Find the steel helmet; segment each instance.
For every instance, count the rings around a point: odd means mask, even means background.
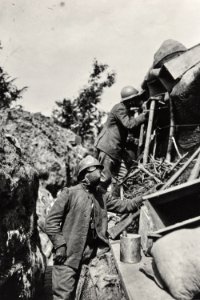
[[[131,86],[128,86],[124,87],[121,91],[121,102],[125,101],[130,99],[139,97],[142,93],[139,93],[138,90]]]
[[[172,39],[168,39],[163,42],[160,47],[156,52],[154,55],[153,67],[155,67],[165,58],[170,55],[175,54],[181,53],[186,51],[187,49],[183,44],[177,41]]]
[[[88,169],[92,167],[99,167],[97,168],[103,169],[103,167],[99,162],[97,159],[90,155],[88,155],[80,161],[78,169],[78,177],[80,177],[80,174],[87,169]]]

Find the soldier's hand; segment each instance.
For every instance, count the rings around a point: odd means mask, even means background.
[[[143,110],[143,114],[144,114],[146,121],[148,119],[149,115],[149,110]]]
[[[134,198],[134,200],[135,204],[138,209],[140,208],[144,201],[142,197],[143,196],[141,196]]]
[[[54,258],[54,262],[57,264],[63,264],[65,261],[67,257],[66,254],[66,246],[64,245],[56,249],[56,252]]]

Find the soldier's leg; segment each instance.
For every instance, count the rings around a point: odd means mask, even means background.
[[[99,158],[98,156],[99,161],[104,167],[104,168],[101,174],[102,174],[101,181],[101,185],[105,188],[107,189],[110,184],[112,180],[112,177],[117,175],[118,170],[119,166],[119,162],[114,160],[110,156],[105,153],[101,151],[99,153]]]
[[[100,163],[104,166],[104,168],[101,174],[101,185],[106,189],[107,189],[111,182],[112,178],[112,171],[111,173],[113,161],[111,157],[110,157],[105,153],[101,151],[100,150],[98,158]]]
[[[77,282],[78,281],[79,271],[68,266],[64,264],[62,265],[55,265],[53,266],[52,277],[53,300],[74,300],[75,298],[75,294]]]

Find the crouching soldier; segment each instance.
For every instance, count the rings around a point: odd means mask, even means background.
[[[122,158],[128,158],[127,152],[125,151],[125,147],[129,131],[137,130],[147,119],[147,112],[143,112],[138,115],[133,113],[132,109],[137,108],[139,112],[141,108],[144,101],[144,91],[138,92],[133,86],[127,86],[122,89],[121,94],[121,98],[120,103],[117,103],[111,110],[109,114],[106,122],[95,143],[95,145],[98,151],[98,158],[100,162],[104,167],[104,169],[102,173],[101,184],[106,190],[111,182],[113,177],[117,177],[118,175],[121,163],[123,160],[126,172],[130,166],[130,157],[128,160]]]
[[[80,182],[78,185],[68,188],[63,189],[51,210],[46,220],[46,231],[53,244],[55,253],[52,279],[53,283],[53,300],[71,300],[75,298],[75,292],[81,265],[84,263],[88,263],[91,258],[104,253],[109,250],[107,230],[107,210],[114,212],[121,213],[133,212],[137,209],[141,202],[141,198],[136,198],[133,200],[122,201],[119,199],[115,199],[108,193],[97,187],[100,181],[102,166],[94,157],[87,155],[79,164],[78,178]]]

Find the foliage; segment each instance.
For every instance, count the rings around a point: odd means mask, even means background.
[[[105,112],[100,111],[96,105],[101,102],[101,96],[103,92],[106,87],[110,87],[114,84],[115,80],[115,73],[108,70],[108,65],[99,63],[95,58],[93,64],[93,68],[88,80],[87,85],[83,87],[80,91],[78,96],[72,100],[68,98],[61,101],[56,102],[58,108],[53,111],[53,117],[56,122],[63,127],[71,129],[74,132],[84,138],[84,136],[88,134],[94,136],[98,134],[101,129],[102,125],[102,118],[105,114]]]
[[[4,72],[2,68],[0,66],[0,109],[5,108],[9,108],[13,102],[21,98],[22,92],[27,89],[27,87],[21,88],[23,89],[18,89],[14,84],[15,79],[11,79],[9,75],[5,72]],[[2,49],[1,44],[0,42],[0,49]]]

